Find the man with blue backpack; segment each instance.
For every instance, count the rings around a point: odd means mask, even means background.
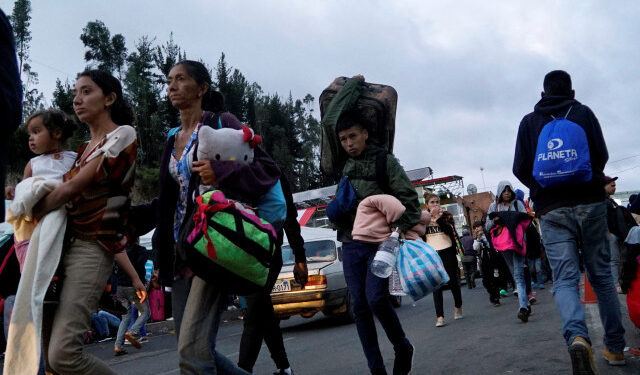
[[[528,188],[536,207],[536,214],[540,219],[542,238],[554,277],[554,294],[557,306],[563,322],[563,335],[567,343],[573,367],[573,374],[597,374],[583,308],[580,303],[580,277],[579,264],[581,257],[589,280],[597,296],[601,320],[604,328],[604,359],[611,365],[624,365],[625,361],[623,352],[625,343],[620,307],[610,268],[610,252],[608,244],[605,194],[603,188],[605,177],[603,171],[608,158],[608,152],[598,120],[590,109],[576,100],[569,73],[558,70],[547,73],[544,79],[542,97],[532,112],[523,118],[519,128],[512,172]]]

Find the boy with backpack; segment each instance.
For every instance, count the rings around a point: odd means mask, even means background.
[[[372,374],[387,374],[378,342],[373,316],[376,316],[394,347],[395,355],[393,375],[408,375],[411,371],[414,348],[406,337],[398,317],[387,297],[388,291],[388,279],[379,278],[372,273],[369,266],[378,249],[378,245],[354,240],[351,235],[358,203],[368,196],[379,194],[394,195],[407,209],[392,226],[403,233],[420,223],[421,213],[417,193],[397,159],[386,150],[370,144],[369,136],[374,131],[353,105],[341,113],[336,124],[335,131],[339,143],[348,156],[342,172],[347,182],[341,183],[339,189],[349,189],[351,200],[345,205],[341,205],[346,209],[332,219],[338,230],[338,239],[343,245],[343,267],[359,337]],[[365,81],[361,75],[348,80],[333,100],[341,100],[340,95],[345,95]],[[337,197],[346,195],[338,192]]]
[[[575,93],[568,73],[557,70],[549,73],[544,77],[542,98],[536,105],[533,112],[524,117],[519,128],[512,172],[528,188],[536,207],[536,214],[540,219],[542,239],[554,276],[554,297],[563,322],[563,334],[569,348],[574,374],[597,374],[583,308],[580,303],[580,276],[579,265],[581,256],[589,280],[597,296],[601,320],[604,328],[604,358],[611,365],[625,365],[624,352],[625,342],[620,307],[609,263],[610,255],[608,244],[605,193],[603,189],[605,178],[603,171],[608,158],[608,152],[598,120],[590,109],[574,99]]]

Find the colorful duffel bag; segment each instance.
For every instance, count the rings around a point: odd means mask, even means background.
[[[268,276],[276,249],[277,234],[271,224],[257,216],[254,209],[242,203],[227,199],[220,190],[212,190],[196,198],[193,215],[185,225],[184,233],[186,237],[182,242],[187,264],[196,275],[208,282],[221,286],[226,292],[241,295],[245,295],[268,288]]]
[[[445,270],[441,259],[435,250],[428,244],[420,240],[406,240],[401,245],[396,256],[396,266],[400,275],[400,279],[403,290],[416,301],[424,297],[449,281],[449,276]]]

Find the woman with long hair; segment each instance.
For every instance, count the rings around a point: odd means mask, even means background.
[[[126,224],[134,181],[137,144],[135,130],[131,127],[135,118],[130,107],[124,100],[120,82],[109,73],[97,70],[88,70],[79,74],[74,87],[73,107],[78,118],[89,126],[90,140],[79,147],[75,164],[64,177],[64,182],[38,203],[34,210],[35,216],[39,217],[66,204],[68,220],[65,243],[60,264],[62,285],[57,306],[51,309],[45,308],[43,323],[43,346],[48,366],[58,374],[116,374],[106,364],[83,350],[83,335],[91,328],[91,314],[97,310],[100,297],[112,272],[114,260],[125,270],[142,301],[146,296],[145,289],[126,255],[123,251],[131,236]]]
[[[444,268],[449,276],[450,280],[448,284],[454,299],[454,321],[463,318],[462,311],[462,301],[460,285],[460,280],[457,256],[457,238],[455,228],[451,223],[452,218],[448,218],[445,211],[441,209],[439,196],[429,192],[425,197],[426,206],[431,215],[431,222],[428,224],[426,232],[426,242],[434,248],[442,260]],[[437,319],[436,320],[436,327],[441,327],[445,325],[442,288],[433,291],[433,296]]]
[[[201,184],[212,185],[221,190],[229,198],[253,204],[271,189],[279,179],[281,173],[274,161],[259,147],[254,148],[254,161],[250,165],[233,161],[204,160],[194,161],[194,152],[197,146],[199,129],[204,126],[240,129],[241,124],[236,117],[224,111],[224,102],[221,94],[213,90],[210,74],[202,63],[185,59],[174,66],[167,77],[168,93],[172,105],[180,111],[180,125],[170,130],[160,163],[158,197],[151,206],[157,207],[157,227],[154,242],[159,251],[159,275],[164,285],[172,285],[172,308],[178,336],[178,353],[182,374],[202,374],[207,373],[230,374],[248,374],[215,350],[215,342],[222,311],[226,308],[227,295],[221,285],[213,285],[194,275],[176,248],[183,222],[192,214],[194,204],[192,198],[197,193],[198,181],[191,176],[199,175]]]

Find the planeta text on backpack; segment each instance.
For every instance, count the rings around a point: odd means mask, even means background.
[[[587,136],[583,128],[579,125],[567,119],[570,109],[563,118],[555,118],[544,126],[539,136],[533,166],[533,176],[538,184],[543,188],[589,182],[592,178],[592,170]]]

